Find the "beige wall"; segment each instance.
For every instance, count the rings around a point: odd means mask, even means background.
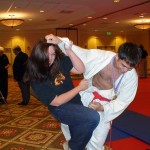
[[[115,51],[117,52],[119,46],[123,43],[127,41],[134,42],[139,45],[142,44],[148,52],[150,56],[150,31],[146,30],[142,30],[137,33],[120,33],[117,35],[112,34],[111,36],[103,35],[102,35],[98,32],[92,32],[80,31],[79,29],[78,34],[78,45],[84,48],[89,48],[87,49],[96,48],[100,46],[115,46]],[[12,48],[16,45],[17,45],[21,46],[22,50],[23,51],[30,55],[30,51],[37,40],[38,40],[46,35],[50,33],[56,34],[56,30],[55,29],[51,29],[49,30],[29,31],[23,32],[14,30],[9,32],[4,32],[0,31],[0,46],[2,46],[11,50],[6,52],[6,53],[12,66],[14,60],[14,56],[15,57],[12,51]],[[77,34],[72,31],[71,31],[69,36],[73,41],[75,40],[74,44],[75,43],[77,42]],[[148,56],[148,69],[150,69],[150,59]],[[9,70],[9,74],[12,75],[12,67],[10,67]],[[57,36],[61,36],[63,35],[59,35]],[[107,47],[108,49],[110,48],[108,47]]]
[[[94,32],[89,33],[88,31],[87,33],[85,32],[79,31],[79,45],[83,47],[87,46],[89,48],[95,48],[99,45],[116,45],[116,51],[120,45],[121,44],[127,41],[137,43],[135,44],[140,45],[142,44],[147,50],[149,54],[150,52],[150,30],[140,30],[139,32],[123,33],[121,33],[109,36],[105,35],[101,35],[100,33]],[[91,45],[91,41],[93,41],[93,42]]]
[[[82,47],[93,48],[97,48],[97,46],[110,45],[115,45],[116,51],[116,53],[118,49],[121,44],[127,41],[129,42],[133,42],[137,44],[137,45],[141,45],[142,44],[147,51],[149,55],[149,57],[147,59],[148,63],[147,68],[149,71],[150,73],[150,30],[141,30],[138,32],[125,33],[121,33],[118,35],[112,35],[110,36],[98,34],[97,32],[85,33],[87,32],[79,32],[79,45]]]
[[[26,54],[30,55],[30,51],[35,43],[35,42],[41,38],[43,38],[46,34],[51,33],[56,34],[54,28],[53,30],[47,31],[34,31],[22,32],[13,30],[13,31],[6,32],[0,31],[0,46],[2,46],[6,49],[5,53],[8,57],[10,64],[10,66],[8,70],[9,75],[12,76],[12,67],[14,60],[15,56],[12,50],[13,47],[17,45],[19,45],[21,47],[22,51],[28,53]],[[29,50],[28,48],[29,46]],[[10,50],[7,50],[8,49]]]

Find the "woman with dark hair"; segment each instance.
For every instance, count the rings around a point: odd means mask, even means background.
[[[81,81],[78,86],[74,87],[70,76],[70,72],[80,74],[84,72],[85,68],[82,62],[75,54],[71,49],[72,45],[66,46],[66,52],[69,56],[66,56],[62,53],[57,45],[49,43],[44,39],[39,41],[34,47],[32,51],[28,61],[27,68],[24,78],[26,82],[30,81],[31,86],[36,95],[39,100],[47,106],[49,110],[56,119],[60,122],[68,125],[71,134],[71,138],[68,143],[71,150],[84,150],[86,146],[92,135],[93,131],[99,123],[99,116],[97,112],[89,108],[83,106],[80,97],[79,92],[84,90],[89,86],[86,80]]]

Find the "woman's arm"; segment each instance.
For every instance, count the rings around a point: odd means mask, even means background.
[[[72,62],[73,66],[73,68],[71,70],[72,73],[81,74],[85,72],[85,67],[83,63],[79,57],[72,51],[72,43],[68,44],[70,45],[65,45],[64,49],[65,48],[66,55],[67,54]],[[51,35],[48,35],[45,37],[48,43],[58,44],[62,42],[58,37],[53,35],[54,34],[49,34]]]
[[[72,46],[72,44],[70,44],[70,46],[65,47],[67,55],[68,55],[73,65],[73,68],[71,70],[72,73],[80,74],[85,72],[85,67],[83,63],[79,57],[73,52],[71,48]]]
[[[59,106],[69,101],[81,91],[85,90],[88,86],[88,81],[84,79],[82,80],[81,81],[78,86],[77,86],[71,90],[67,92],[55,97],[50,104],[50,105],[55,106]]]
[[[85,67],[84,78],[89,79],[92,77],[107,65],[111,60],[114,55],[116,55],[116,53],[110,51],[95,49],[88,49],[90,50],[85,49],[73,44],[72,46],[72,50],[82,61]],[[70,44],[70,40],[68,38],[64,38],[56,37],[51,34],[50,34],[46,36],[47,42],[52,42],[50,43],[58,44],[59,48],[61,49],[64,54],[66,54],[65,45],[69,46]]]

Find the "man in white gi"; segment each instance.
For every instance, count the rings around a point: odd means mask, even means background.
[[[135,96],[137,90],[138,84],[138,77],[134,67],[139,63],[141,55],[141,51],[138,46],[132,43],[127,43],[122,44],[119,48],[118,54],[114,53],[114,52],[102,50],[94,49],[87,50],[82,48],[75,45],[72,46],[72,49],[76,54],[83,62],[86,68],[86,72],[84,74],[84,78],[88,79],[89,83],[89,88],[86,90],[80,93],[82,101],[84,105],[93,109],[99,112],[100,116],[100,122],[96,129],[94,130],[93,135],[87,146],[87,150],[104,150],[104,144],[110,128],[110,124],[112,120],[119,116],[128,106],[133,100]],[[58,45],[62,51],[66,54],[65,51],[64,46],[69,46],[71,42],[68,38],[63,38],[57,37],[51,34],[46,36],[47,42],[53,43]],[[69,130],[66,125],[62,125],[62,130],[67,141],[70,139],[70,135]]]

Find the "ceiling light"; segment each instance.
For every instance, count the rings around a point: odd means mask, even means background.
[[[40,10],[40,13],[44,13],[44,10]]]
[[[12,17],[10,18],[0,20],[1,24],[7,26],[9,26],[13,28],[15,26],[21,25],[24,21],[23,19],[18,19],[14,18],[13,19],[14,15],[8,15]]]
[[[145,29],[149,29],[150,28],[150,24],[144,23],[146,24],[137,24],[133,26],[137,28],[137,29],[141,29],[144,30]]]
[[[114,3],[120,2],[120,0],[113,0]]]
[[[138,16],[141,18],[144,18],[144,16],[142,15]]]
[[[1,20],[0,21],[2,25],[3,23],[3,25],[12,27],[20,25],[25,21],[21,19],[3,19]]]
[[[106,20],[109,18],[105,17],[102,19]]]

